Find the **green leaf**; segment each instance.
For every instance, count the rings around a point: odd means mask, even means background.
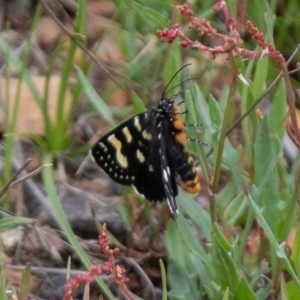
[[[0,299],[7,300],[8,300],[6,293],[6,275],[5,270],[4,263],[1,258],[0,265]],[[2,248],[1,251],[2,253]]]
[[[175,259],[183,266],[187,265],[186,264],[186,252],[187,250],[185,246],[182,242],[180,234],[177,228],[176,223],[174,220],[170,220],[167,225],[167,228],[166,228],[164,240],[165,240],[165,246],[168,253],[168,257],[171,258]]]
[[[229,251],[225,249],[230,247],[230,245],[224,236],[220,231],[216,224],[213,229],[214,234],[213,235],[212,253],[213,257],[213,263],[216,274],[217,282],[221,287],[224,291],[228,287],[233,294],[238,286],[239,282],[239,276],[238,271]]]
[[[250,286],[246,279],[243,277],[242,277],[234,294],[234,299],[237,300],[255,300],[257,299],[254,292],[253,291]]]
[[[21,286],[19,298],[21,300],[27,300],[28,298],[30,285],[30,281],[31,275],[30,266],[27,265],[22,273]]]
[[[187,249],[196,255],[208,266],[212,269],[211,260],[205,251],[203,247],[199,242],[197,238],[191,229],[185,218],[184,218],[182,214],[179,214],[176,224],[177,224],[177,229],[179,232],[181,236],[181,243],[182,241],[186,244]]]
[[[215,299],[215,293],[219,293],[220,287],[216,285],[215,281],[214,283],[215,277],[216,275],[211,272],[197,256],[191,253],[190,256],[192,262],[200,278],[201,282],[201,284],[205,290],[210,299]]]
[[[255,183],[258,187],[262,186],[262,190],[260,192],[259,202],[258,204],[264,208],[264,216],[274,233],[281,218],[281,212],[279,206],[280,200],[278,196],[278,184],[277,186],[278,177],[276,168],[277,157],[274,153],[268,125],[267,117],[264,117],[263,121],[259,130],[254,148],[254,165]]]
[[[223,119],[223,115],[221,110],[220,105],[213,96],[210,95],[208,104],[209,114],[210,120],[209,131],[211,134],[212,142],[215,147],[217,147],[219,143],[220,133],[222,125]],[[216,152],[213,154],[216,155]]]
[[[230,289],[227,287],[224,292],[222,299],[223,300],[229,300],[230,298]]]
[[[231,144],[228,139],[225,139],[225,145],[223,155],[223,157],[227,165],[231,171],[231,175],[236,188],[236,191],[241,191],[243,188],[243,181],[242,170],[240,162],[240,157],[243,150],[242,147],[234,148]]]
[[[133,1],[132,3],[135,11],[142,19],[143,20],[145,20],[147,24],[151,26],[154,30],[162,28],[167,27],[169,23],[169,19],[156,10],[153,9],[139,4],[138,3]]]
[[[221,231],[219,226],[215,225],[214,225],[213,229],[213,233],[214,233],[217,240],[219,244],[223,247],[225,251],[229,253],[232,249],[231,245]]]
[[[186,89],[185,94],[185,101],[187,113],[185,122],[192,124],[203,124],[202,117],[199,112],[203,112],[207,106],[207,104],[201,92],[198,87],[194,84],[190,84],[188,89]],[[209,180],[209,173],[207,159],[203,147],[199,146],[199,144],[195,143],[189,143],[189,149],[192,149],[197,155],[199,160],[200,158],[201,167],[207,181]],[[199,107],[199,102],[204,103],[200,111]],[[200,141],[201,139],[203,137],[200,137]],[[195,135],[195,129],[194,132]]]
[[[212,231],[210,214],[200,205],[195,201],[193,196],[188,194],[187,193],[180,190],[179,192],[178,201],[181,205],[181,210],[182,210],[188,214],[191,219],[204,236],[208,242],[211,240],[211,231]]]
[[[227,221],[230,225],[231,224],[235,226],[241,221],[241,218],[244,219],[244,215],[248,206],[246,196],[245,198],[244,192],[241,192],[227,205],[223,213],[223,219]]]
[[[168,277],[169,283],[171,287],[171,292],[176,298],[185,299],[198,299],[198,293],[196,285],[194,281],[183,267],[178,263],[176,259],[170,259],[168,265]]]
[[[45,185],[45,190],[49,199],[51,203],[51,206],[56,217],[56,219],[60,227],[63,231],[67,239],[72,246],[73,249],[85,267],[88,268],[90,267],[91,263],[88,256],[81,246],[78,240],[73,232],[62,207],[61,201],[57,193],[56,187],[54,179],[53,169],[49,167],[42,170],[43,181]],[[102,278],[98,277],[96,280],[103,293],[106,295],[107,299],[111,300],[115,298],[110,290],[103,280]],[[49,153],[44,153],[43,162],[45,164],[52,164],[54,159],[53,154]]]
[[[247,195],[249,202],[253,209],[259,222],[261,227],[263,228],[265,233],[268,238],[271,245],[273,251],[276,252],[277,257],[282,259],[285,265],[286,270],[288,271],[291,276],[298,286],[300,289],[300,282],[285,252],[285,242],[279,245],[274,234],[265,219],[261,212],[261,210],[256,203],[258,202],[257,198],[259,197],[259,190],[254,186],[252,186],[250,194]]]
[[[265,56],[259,59],[259,63],[256,64],[256,67],[253,82],[253,86],[252,90],[254,99],[257,99],[261,94],[264,90],[266,85],[266,80],[268,72],[268,61],[269,61],[267,56]]]
[[[263,3],[264,19],[266,27],[266,32],[265,34],[266,40],[272,44],[274,44],[274,36],[273,38],[274,30],[274,25],[275,17],[276,17],[272,12],[269,4],[267,0],[264,0]]]
[[[165,267],[162,260],[160,259],[159,258],[160,272],[161,270],[162,286],[162,300],[167,300],[167,283],[166,272]]]
[[[175,73],[182,67],[182,63],[181,50],[180,46],[178,43],[174,43],[170,46],[170,50],[168,58],[164,65],[164,69],[163,71],[165,83],[165,87],[166,86],[170,83],[166,92],[176,86],[177,86],[179,91],[180,86],[177,85],[179,85],[181,81],[182,75],[180,71],[174,78]],[[176,92],[176,90],[172,90],[172,91],[173,96]]]
[[[127,54],[126,57],[128,61],[132,61],[137,55],[137,50],[135,46],[132,46],[136,44],[136,33],[138,25],[138,20],[137,15],[134,10],[129,9],[126,14],[127,16],[124,20],[124,25],[126,30],[124,30],[121,36],[120,36],[123,40],[125,48],[123,52],[124,54],[124,52]]]
[[[216,100],[212,95],[209,95],[209,103],[208,101],[209,107],[209,111],[210,119],[212,123],[213,128],[211,129],[210,129],[213,133],[218,132],[218,134],[222,125],[223,118],[223,114],[220,108],[219,104]]]
[[[295,269],[295,271],[298,277],[300,278],[300,225],[298,225],[296,229],[296,233],[293,245],[291,259],[293,265]]]
[[[205,96],[202,92],[197,84],[193,84],[192,87],[194,87],[190,90],[194,93],[191,95],[194,101],[194,105],[195,109],[194,113],[196,114],[196,120],[201,122],[200,123],[201,125],[202,123],[206,132],[211,132],[211,126],[213,125],[210,119],[209,106]]]
[[[115,125],[114,119],[112,113],[110,109],[101,97],[100,97],[92,86],[87,78],[81,69],[77,68],[79,79],[87,96],[103,117],[108,122],[111,127],[114,127]]]
[[[290,282],[285,283],[285,290],[287,297],[286,299],[291,300],[298,300],[299,298],[300,293],[300,289],[298,285],[293,281],[288,281]]]
[[[132,92],[132,98],[131,96],[133,106],[134,106],[136,114],[137,113],[141,113],[146,111],[147,109],[144,102],[136,93]]]
[[[28,225],[33,224],[35,220],[23,217],[6,217],[2,219],[0,219],[0,232],[2,232],[10,230],[19,226]]]
[[[218,207],[219,210],[221,215],[223,215],[230,204],[234,198],[235,198],[237,193],[236,186],[233,181],[229,181],[220,191],[216,196]]]
[[[273,97],[273,100],[269,116],[269,121],[270,131],[275,134],[275,133],[278,134],[279,138],[282,139],[284,135],[285,131],[285,127],[286,105],[286,91],[285,84],[283,80],[281,80],[277,88]]]

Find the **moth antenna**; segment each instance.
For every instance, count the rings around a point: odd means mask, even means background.
[[[174,89],[179,86],[184,84],[186,82],[192,80],[197,80],[200,78],[195,77],[192,77],[188,78],[176,85],[166,92],[166,94],[167,94]],[[178,92],[176,95],[179,94]],[[163,96],[164,98],[164,93]]]
[[[187,64],[183,66],[177,71],[175,73],[169,81],[165,87],[162,93],[162,98],[166,97],[165,96],[166,91],[169,86],[173,80],[177,75],[178,73],[182,71],[182,69],[183,69],[188,66],[192,64]]]

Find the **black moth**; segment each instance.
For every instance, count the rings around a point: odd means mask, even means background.
[[[137,115],[121,124],[98,140],[91,150],[91,155],[98,165],[115,181],[123,185],[133,185],[140,194],[150,201],[160,202],[166,199],[173,217],[177,217],[178,213],[177,205],[175,199],[178,193],[178,188],[176,182],[176,174],[179,175],[184,185],[184,189],[190,193],[197,193],[201,188],[199,177],[194,166],[192,157],[188,154],[184,146],[187,138],[183,131],[185,124],[180,117],[181,112],[179,106],[175,104],[173,98],[167,99],[164,94],[159,101],[157,107],[149,111]],[[182,69],[181,68],[174,76]]]

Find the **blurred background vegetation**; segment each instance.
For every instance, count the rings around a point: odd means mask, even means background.
[[[246,29],[245,22],[250,19],[287,61],[295,99],[294,110],[287,105],[286,81],[277,77],[282,70],[279,62],[266,56],[250,60],[237,57],[232,68],[226,54],[211,55],[192,47],[182,48],[177,40],[172,44],[162,43],[156,31],[179,22],[187,36],[211,48],[221,43],[188,28],[188,20],[181,16],[172,1],[145,0],[67,0],[45,1],[15,0],[1,2],[0,67],[1,189],[1,260],[0,299],[39,297],[34,299],[62,299],[67,273],[73,274],[95,263],[103,264],[106,260],[97,246],[96,240],[101,224],[107,223],[111,245],[122,249],[115,259],[126,271],[128,289],[139,299],[298,299],[300,290],[299,171],[298,139],[289,139],[298,128],[287,134],[291,112],[299,116],[299,68],[300,16],[299,1],[259,0],[226,1],[231,16],[237,20],[243,47],[252,51],[261,50]],[[169,98],[178,92],[178,102],[184,98],[185,122],[201,124],[199,128],[187,128],[187,135],[206,144],[188,143],[187,147],[201,169],[202,191],[197,195],[190,195],[181,190],[178,197],[180,214],[177,220],[171,219],[166,203],[144,206],[145,200],[135,195],[131,188],[124,189],[110,180],[88,157],[88,152],[97,139],[117,124],[157,104],[166,85],[179,68],[190,63],[174,80]],[[73,299],[99,299],[101,294],[107,299],[125,299],[121,288],[111,282],[104,274],[96,283],[78,289]],[[187,2],[197,18],[206,18],[220,33],[225,33],[225,19],[223,11],[213,12],[214,0]],[[226,130],[244,113],[249,114],[226,135]],[[234,70],[239,73],[237,85],[233,82]],[[66,263],[68,255],[72,261],[72,267]]]

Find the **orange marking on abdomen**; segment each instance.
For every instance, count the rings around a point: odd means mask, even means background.
[[[188,192],[194,194],[200,191],[201,189],[200,177],[197,173],[194,179],[195,180],[186,181],[188,182],[183,182],[184,186],[184,189]]]
[[[188,193],[194,194],[200,191],[201,189],[201,185],[199,181],[195,186],[191,187],[190,186],[186,186],[185,189]]]
[[[182,132],[178,133],[177,134],[176,132],[175,137],[176,142],[183,144],[184,143],[188,140],[187,139],[186,135]]]
[[[179,129],[177,130],[182,130],[184,127],[185,126],[184,123],[181,118],[174,118],[173,124],[174,128]]]
[[[181,113],[181,109],[180,108],[177,104],[173,103],[173,106],[174,114],[180,114]]]
[[[189,163],[193,162],[193,160],[192,156],[189,156],[188,158],[188,162],[191,162]]]

